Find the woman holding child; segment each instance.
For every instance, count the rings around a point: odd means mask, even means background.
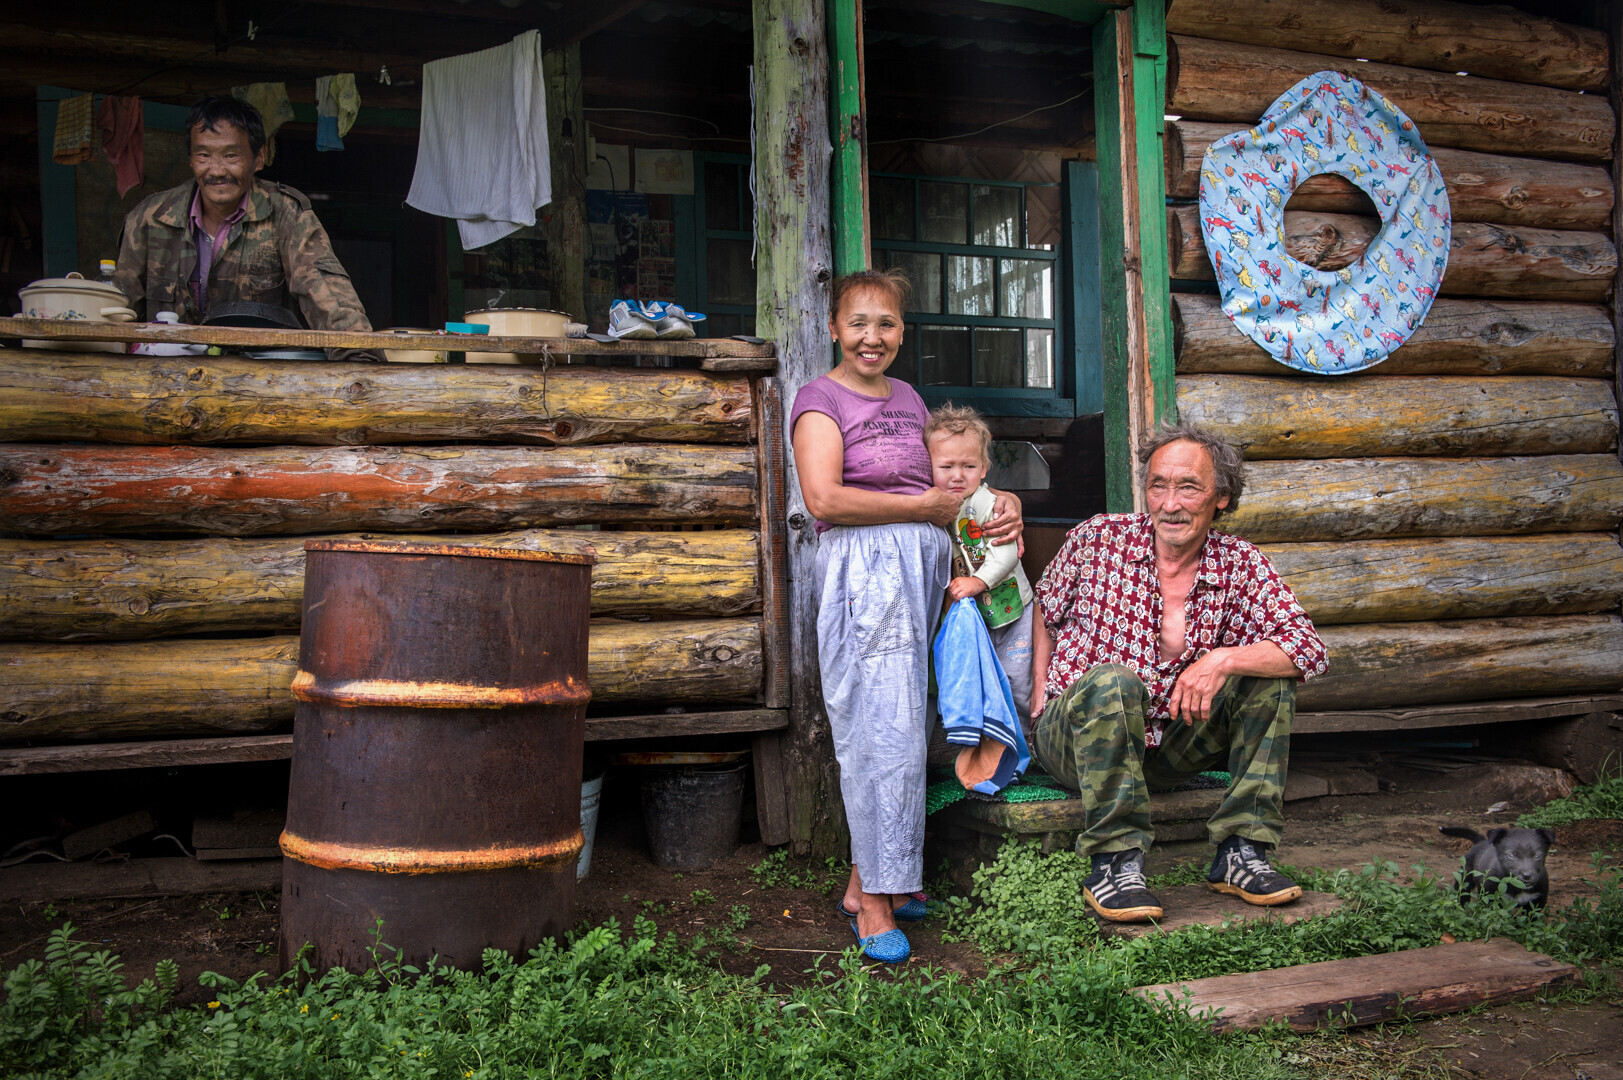
[[[922,434],[929,414],[913,387],[885,377],[902,344],[908,283],[900,272],[867,270],[841,277],[832,285],[830,332],[840,351],[839,364],[798,391],[789,420],[793,449],[805,506],[816,517],[819,545],[814,565],[819,661],[852,844],[852,872],[842,905],[867,957],[891,963],[907,959],[911,948],[895,922],[922,919],[923,836],[925,811],[926,695],[930,638],[949,582],[950,540],[943,527],[954,521],[964,496],[932,486],[932,470]],[[1009,498],[988,529],[990,536],[1013,540],[1022,527],[1017,502]]]

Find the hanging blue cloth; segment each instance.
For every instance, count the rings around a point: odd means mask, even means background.
[[[944,617],[933,646],[939,713],[949,743],[969,748],[979,746],[984,736],[1005,746],[996,772],[990,780],[976,784],[972,790],[988,795],[997,793],[1024,773],[1031,760],[1008,682],[995,653],[986,627],[974,600],[966,598],[953,603]]]

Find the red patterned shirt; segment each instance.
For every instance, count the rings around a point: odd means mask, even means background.
[[[1307,679],[1327,669],[1327,649],[1293,594],[1261,552],[1245,539],[1210,531],[1186,605],[1186,649],[1170,663],[1159,662],[1162,601],[1153,550],[1153,525],[1146,514],[1097,515],[1073,529],[1035,588],[1040,613],[1055,638],[1047,679],[1048,696],[1055,697],[1097,664],[1119,664],[1135,670],[1151,695],[1145,744],[1159,746],[1164,721],[1170,718],[1169,698],[1177,677],[1196,660],[1217,647],[1242,647],[1262,641],[1275,642]]]

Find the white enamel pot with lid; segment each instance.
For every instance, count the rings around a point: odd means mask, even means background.
[[[41,279],[19,290],[21,305],[20,317],[55,320],[118,323],[134,321],[137,315],[121,292],[110,283],[88,280],[75,271],[65,277]],[[122,343],[106,342],[24,340],[24,347],[74,351],[101,351],[122,353],[126,349]]]
[[[491,335],[506,336],[564,338],[571,317],[563,312],[532,308],[491,308],[468,313],[465,317],[466,322],[491,326]],[[468,363],[488,363],[511,364],[534,363],[540,360],[539,354],[520,354],[508,352],[467,352],[464,359]]]

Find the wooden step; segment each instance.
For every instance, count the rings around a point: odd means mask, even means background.
[[[1132,992],[1170,1008],[1208,1015],[1215,1030],[1254,1030],[1272,1022],[1283,1022],[1299,1033],[1319,1028],[1361,1026],[1405,1016],[1445,1013],[1478,1005],[1529,998],[1545,988],[1563,985],[1576,979],[1576,968],[1501,938],[1488,941],[1452,944],[1265,971],[1138,987]]]
[[[1346,901],[1332,893],[1307,891],[1295,901],[1276,907],[1253,905],[1233,896],[1215,892],[1202,883],[1154,890],[1162,905],[1165,916],[1159,921],[1145,923],[1116,923],[1094,916],[1102,932],[1123,937],[1138,937],[1147,934],[1179,930],[1195,924],[1219,928],[1225,923],[1274,921],[1286,925],[1330,913],[1344,906]]]

